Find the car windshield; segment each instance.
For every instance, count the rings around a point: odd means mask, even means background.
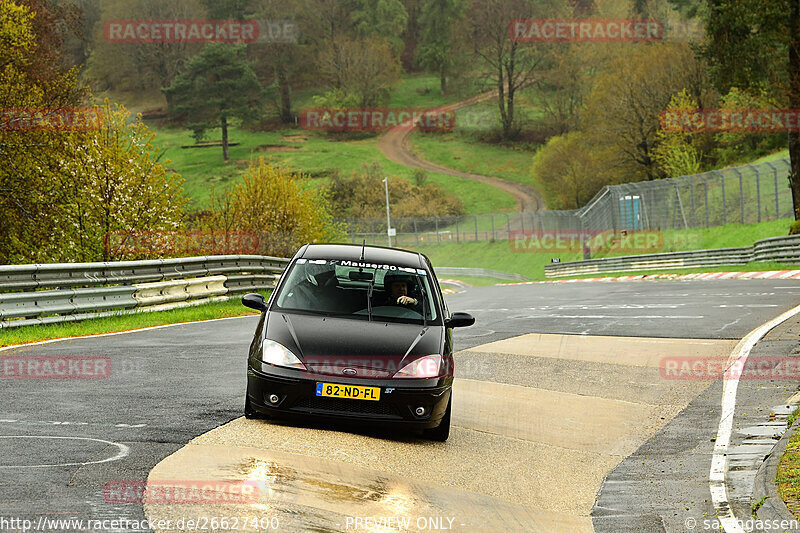
[[[426,270],[393,265],[361,263],[354,261],[319,259],[297,259],[275,299],[275,308],[281,310],[367,320],[408,323],[426,323],[438,320],[439,313]]]

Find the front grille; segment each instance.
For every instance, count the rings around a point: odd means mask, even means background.
[[[369,401],[334,398],[305,397],[298,400],[292,407],[292,409],[317,412],[332,413],[364,414],[389,418],[401,418],[392,406],[380,401]]]

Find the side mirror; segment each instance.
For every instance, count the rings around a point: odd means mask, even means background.
[[[247,307],[261,312],[266,311],[267,307],[266,302],[263,296],[259,294],[255,293],[250,293],[242,296],[242,304]]]
[[[449,318],[445,319],[445,327],[451,328],[472,326],[475,322],[475,318],[471,315],[467,313],[461,312],[455,312]]]

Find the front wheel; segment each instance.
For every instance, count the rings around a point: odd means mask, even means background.
[[[452,397],[448,402],[445,414],[441,420],[440,424],[437,427],[424,430],[423,435],[426,439],[442,442],[446,441],[449,436],[451,413],[451,409]]]

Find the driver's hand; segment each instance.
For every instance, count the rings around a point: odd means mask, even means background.
[[[412,298],[408,296],[401,296],[397,299],[398,304],[405,305],[413,305],[417,303],[416,299]]]

